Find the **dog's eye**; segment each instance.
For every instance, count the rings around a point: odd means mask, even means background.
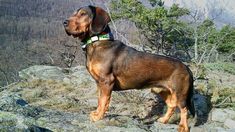
[[[87,13],[83,12],[79,14],[82,16],[87,15],[85,14]]]

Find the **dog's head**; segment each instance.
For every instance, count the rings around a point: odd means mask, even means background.
[[[87,7],[83,7],[74,12],[72,16],[71,16],[63,22],[64,27],[66,32],[68,35],[72,35],[74,37],[79,37],[80,40],[82,40],[93,35],[96,35],[102,32],[110,21],[110,18],[107,12],[101,8],[99,7],[89,6],[85,6]]]

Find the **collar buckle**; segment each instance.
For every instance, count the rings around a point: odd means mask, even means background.
[[[91,40],[92,42],[100,40],[99,39],[99,37],[98,36],[95,36],[91,37]]]

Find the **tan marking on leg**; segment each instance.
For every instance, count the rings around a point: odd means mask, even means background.
[[[167,110],[166,114],[162,117],[158,119],[158,121],[165,124],[168,123],[168,122],[170,118],[174,113],[175,109],[175,107],[168,107]]]
[[[158,121],[165,124],[166,122],[167,124],[170,118],[174,113],[176,106],[176,102],[177,102],[175,94],[171,94],[170,91],[164,91],[160,93],[159,93],[163,100],[165,100],[166,103],[168,108],[167,107],[167,111],[166,114],[162,117],[158,119]]]
[[[181,119],[179,125],[178,131],[181,132],[189,132],[188,124],[187,119],[188,114],[188,110],[185,106],[184,108],[180,108],[181,115]]]

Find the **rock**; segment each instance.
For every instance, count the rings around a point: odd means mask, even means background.
[[[215,109],[213,110],[212,111],[212,118],[211,116],[212,120],[213,121],[222,122],[226,122],[224,121],[228,118],[230,118],[234,119],[235,117],[235,111],[227,109]]]
[[[85,67],[86,66],[80,66],[69,68],[61,68],[54,66],[50,66],[36,65],[23,70],[19,72],[19,77],[23,80],[28,80],[28,81],[37,79],[48,80],[62,81],[66,83],[70,83],[78,87],[96,87],[96,86],[95,82],[87,71]]]
[[[27,116],[36,117],[39,113],[40,111],[41,113],[42,109],[34,107],[28,105],[28,103],[24,100],[17,94],[5,91],[0,93],[0,109],[1,111],[5,111],[17,113],[21,113],[22,115]]]
[[[211,80],[216,80],[217,84],[216,82],[217,87],[222,88],[234,88],[234,83],[235,75],[227,73],[228,72],[218,71],[214,71],[210,70],[210,74],[208,74],[208,78]]]
[[[235,121],[231,119],[230,120],[229,118],[225,120],[224,125],[225,126],[231,129],[234,129],[235,131]]]
[[[19,73],[22,80],[21,82],[15,84],[0,92],[0,131],[44,131],[48,132],[55,131],[84,131],[105,132],[116,131],[114,132],[128,131],[133,132],[137,131],[143,132],[148,131],[169,132],[173,132],[177,131],[179,120],[176,113],[170,120],[170,122],[175,124],[164,124],[156,122],[157,118],[163,114],[166,110],[162,101],[157,98],[155,94],[151,94],[149,90],[133,90],[121,92],[113,92],[109,110],[103,120],[96,122],[91,122],[89,118],[89,113],[97,108],[97,93],[96,84],[84,66],[80,66],[69,68],[60,68],[53,66],[34,66],[23,70]],[[191,126],[195,123],[190,120],[191,131],[198,132],[212,132],[217,131],[228,132],[234,130],[233,125],[235,118],[235,113],[233,110],[225,109],[212,109],[212,121],[208,118],[206,119],[204,124],[199,126]],[[208,116],[209,109],[208,105],[208,101],[206,97],[196,93],[194,97],[196,111],[198,116],[201,117]]]
[[[230,132],[231,129],[224,128],[223,126],[224,125],[217,122],[208,122],[203,125],[199,126],[194,127],[196,126],[192,126],[190,129],[191,132]]]
[[[205,132],[206,130],[204,128],[198,127],[193,127],[189,130],[192,132]]]
[[[195,94],[194,97],[194,103],[196,111],[197,116],[202,117],[202,116],[206,116],[207,115],[209,111],[208,102],[206,97],[200,94]]]
[[[173,124],[163,124],[158,122],[154,122],[153,126],[149,129],[152,131],[165,132],[176,132],[178,127],[177,125]]]
[[[0,131],[26,131],[45,132],[51,132],[49,129],[43,128],[32,124],[35,122],[35,119],[31,118],[27,118],[19,114],[15,114],[11,112],[8,112],[0,111]]]
[[[59,80],[63,80],[64,74],[62,71],[62,69],[58,67],[52,66],[48,66],[37,65],[30,67],[19,72],[19,77],[24,80],[42,79],[44,80],[48,79]]]
[[[226,114],[222,109],[216,109],[212,111],[212,121],[224,122],[228,116],[227,112]]]
[[[121,131],[138,131],[142,132],[146,130],[139,127],[140,125],[138,121],[132,118],[125,116],[115,116],[115,114],[111,114],[111,116],[108,116],[104,119],[98,122],[94,123],[90,122],[89,115],[85,113],[79,112],[69,112],[46,109],[43,109],[39,107],[32,106],[26,102],[28,101],[23,100],[19,94],[13,93],[8,91],[4,91],[0,93],[0,131],[47,131],[78,131],[76,130],[83,131],[94,131],[101,132],[106,131],[106,132],[114,130]]]
[[[101,132],[113,132],[111,131],[120,132],[146,132],[146,130],[136,127],[125,128],[123,127],[110,126],[108,127],[107,127],[101,130],[98,131]]]
[[[5,112],[1,111],[0,114],[0,125],[1,127],[5,126],[6,127],[16,126],[17,122],[17,116],[16,115],[9,112]]]
[[[107,115],[105,119],[97,122],[95,123],[96,127],[101,128],[100,132],[106,132],[115,131],[120,132],[124,131],[133,132],[137,131],[140,132],[145,132],[144,128],[140,128],[141,124],[135,119],[131,118],[127,116],[123,116],[111,114],[112,115]]]
[[[40,111],[42,111],[41,109],[27,105],[27,102],[22,99],[19,95],[13,93],[5,92],[1,92],[0,95],[0,109],[1,111],[5,111],[17,113],[20,113],[26,116],[30,116],[33,117],[37,116]]]

